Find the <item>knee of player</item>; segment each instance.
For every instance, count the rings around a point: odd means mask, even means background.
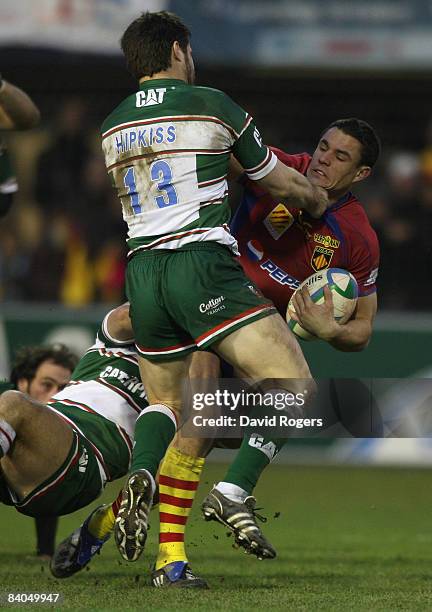
[[[309,408],[314,401],[317,393],[317,386],[314,380],[311,377],[303,379],[296,379],[291,386],[294,401],[291,405],[287,407],[286,412],[291,415],[297,418],[303,418],[307,417]]]
[[[308,369],[295,378],[283,379],[266,379],[260,382],[261,389],[271,389],[273,393],[277,391],[280,392],[288,392],[296,396],[298,395],[305,398],[305,402],[315,397],[317,393],[317,385],[315,381],[312,377]]]

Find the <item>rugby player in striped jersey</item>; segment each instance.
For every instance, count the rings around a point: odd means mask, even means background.
[[[229,231],[230,210],[228,201],[227,176],[231,154],[236,157],[250,179],[262,185],[273,197],[308,211],[314,217],[321,217],[328,204],[327,192],[297,171],[282,164],[263,142],[251,116],[221,91],[195,86],[190,31],[177,16],[166,12],[142,14],[129,25],[120,40],[128,68],[139,83],[137,90],[120,103],[102,124],[102,144],[106,165],[119,198],[128,232],[129,259],[126,276],[126,288],[141,373],[151,407],[137,422],[131,469],[115,528],[116,543],[124,559],[136,560],[145,546],[147,514],[153,495],[158,467],[176,433],[176,421],[182,415],[182,387],[188,375],[192,352],[210,348],[248,378],[267,382],[275,393],[313,392],[315,387],[299,345],[272,303],[261,295],[245,276],[235,258],[238,253],[236,240]],[[210,494],[205,516],[231,526],[239,545],[260,558],[273,558],[276,554],[256,523],[251,494],[261,473],[284,443],[269,438],[262,448],[273,449],[266,454],[256,447],[255,438],[246,438],[234,462],[225,477]],[[273,388],[277,378],[281,389]]]

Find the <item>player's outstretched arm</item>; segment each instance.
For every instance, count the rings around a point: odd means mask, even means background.
[[[11,129],[23,130],[35,127],[40,122],[40,113],[37,107],[28,95],[21,89],[2,79],[0,74],[0,129]]]
[[[291,206],[306,210],[312,217],[319,218],[324,213],[328,206],[328,196],[326,191],[322,188],[314,185],[304,176],[293,168],[288,167],[279,160],[278,161],[272,171],[268,173],[265,177],[257,181],[277,201],[281,201]]]

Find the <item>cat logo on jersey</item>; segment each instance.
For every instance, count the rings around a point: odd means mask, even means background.
[[[268,232],[269,232],[273,239],[278,240],[283,234],[294,222],[294,218],[287,208],[283,203],[279,203],[266,217],[263,222]]]
[[[319,246],[316,246],[313,252],[311,260],[311,265],[313,269],[317,272],[324,269],[329,267],[334,253],[334,250]]]
[[[139,108],[144,107],[161,104],[164,100],[164,96],[166,92],[166,88],[157,88],[153,89],[149,89],[146,91],[141,91],[141,90],[136,93],[136,107]]]

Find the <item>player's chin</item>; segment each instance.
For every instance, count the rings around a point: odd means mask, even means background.
[[[317,175],[316,174],[312,174],[308,176],[308,177],[311,183],[316,186],[323,188],[327,190],[330,188],[329,180],[326,177]]]
[[[318,187],[323,187],[324,189],[328,189],[329,185],[329,181],[327,177],[317,173],[318,172],[309,171],[307,175],[308,178],[312,184],[312,185],[316,185]]]

